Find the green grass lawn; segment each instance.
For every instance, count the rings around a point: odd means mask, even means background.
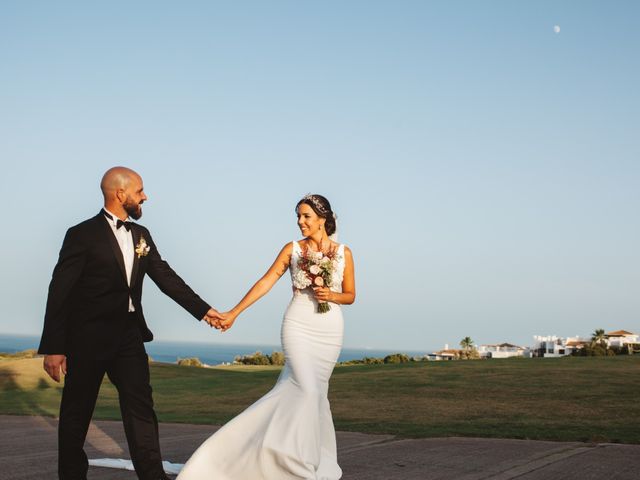
[[[467,436],[581,441],[640,443],[640,355],[633,356],[440,362],[339,367],[335,371],[331,383],[330,400],[337,429],[375,433],[388,433],[411,437]],[[221,424],[233,417],[270,389],[279,374],[278,369],[257,367],[207,369],[160,364],[151,366],[155,402],[160,421]],[[41,371],[41,359],[0,360],[0,413],[28,415],[57,415],[61,387],[47,379]],[[113,386],[105,379],[95,415],[99,419],[120,419],[117,394]]]

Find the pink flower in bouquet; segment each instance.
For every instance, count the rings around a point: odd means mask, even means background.
[[[308,249],[304,249],[298,261],[298,266],[300,270],[306,278],[309,283],[305,282],[299,281],[299,285],[312,285],[318,287],[330,287],[332,283],[332,276],[337,267],[337,251],[332,251],[325,253],[312,251]],[[328,302],[319,302],[317,312],[324,313],[330,310],[330,306]]]

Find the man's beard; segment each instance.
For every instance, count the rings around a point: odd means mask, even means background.
[[[142,215],[142,210],[141,205],[131,201],[128,197],[123,205],[123,207],[129,216],[135,220],[138,220]]]

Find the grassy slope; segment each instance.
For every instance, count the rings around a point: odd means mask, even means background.
[[[409,436],[428,437],[453,435],[640,443],[640,432],[637,427],[640,417],[639,384],[640,356],[610,358],[516,359],[508,360],[443,362],[341,367],[336,370],[332,379],[330,397],[336,429],[388,433]],[[156,364],[151,367],[157,413],[161,421],[219,424],[225,422],[270,389],[279,374],[277,370],[266,368],[205,369]],[[0,413],[56,415],[60,396],[59,386],[44,377],[40,359],[0,361]],[[116,390],[105,380],[96,412],[96,418],[117,419],[119,415]]]

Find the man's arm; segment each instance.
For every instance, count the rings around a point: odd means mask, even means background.
[[[77,237],[77,230],[69,229],[66,234],[59,256],[58,261],[54,269],[49,287],[43,331],[38,353],[45,354],[44,368],[55,381],[60,381],[60,369],[66,374],[66,357],[64,356],[66,339],[66,328],[69,312],[69,296],[82,273],[86,260],[86,251],[83,244]]]
[[[86,253],[83,243],[79,241],[76,229],[69,229],[63,242],[58,261],[54,269],[49,287],[45,315],[43,332],[38,353],[43,354],[61,354],[65,353],[66,328],[69,312],[69,297],[75,285],[82,274],[86,260]]]
[[[216,322],[218,312],[198,296],[170,266],[160,255],[147,229],[144,234],[150,248],[147,260],[147,273],[162,292],[171,298],[180,305],[199,321],[203,319],[213,326]]]

